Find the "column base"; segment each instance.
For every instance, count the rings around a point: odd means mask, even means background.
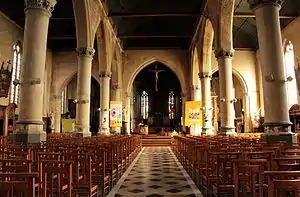
[[[26,145],[32,143],[39,143],[45,141],[46,141],[46,137],[47,135],[45,131],[43,131],[43,122],[41,121],[37,121],[35,122],[17,122],[17,126],[16,131],[13,132],[13,142],[16,143],[22,143]]]
[[[90,137],[91,136],[91,132],[75,132],[71,135],[74,137]]]
[[[262,134],[261,138],[269,143],[272,143],[280,141],[285,141],[289,144],[293,144],[296,143],[296,137],[294,133],[290,132],[290,129],[291,123],[287,122],[284,122],[280,123],[264,123],[264,134]]]
[[[116,134],[117,135],[121,134],[121,128],[119,127],[113,127],[111,128],[112,134]]]
[[[98,132],[99,130],[98,135],[110,135],[110,133],[109,128],[99,128],[98,130]]]
[[[219,132],[218,135],[225,136],[236,136],[237,134],[235,131],[235,127],[228,127],[225,126],[221,127]]]
[[[215,135],[215,134],[212,128],[208,128],[202,127],[202,133],[200,134],[205,135]]]

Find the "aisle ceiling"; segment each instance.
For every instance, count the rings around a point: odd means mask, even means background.
[[[117,35],[120,39],[125,49],[188,49],[198,21],[202,11],[204,0],[188,0],[188,2],[180,0],[106,0],[105,3],[109,16],[117,28]],[[72,0],[59,0],[55,8],[49,25],[48,46],[52,50],[56,51],[72,49],[76,48],[76,35],[74,15],[72,8]],[[233,32],[235,48],[258,48],[256,31],[255,18],[246,0],[236,0],[235,8]],[[24,11],[24,1],[20,0],[16,1],[6,0],[0,0],[0,10],[23,29],[25,20]],[[280,12],[281,17],[280,21],[283,28],[300,15],[300,0],[286,0],[284,3]]]

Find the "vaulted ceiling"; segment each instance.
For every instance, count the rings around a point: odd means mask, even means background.
[[[105,3],[109,17],[117,29],[117,35],[120,39],[125,49],[188,49],[203,8],[204,0],[189,0],[188,2],[181,0],[106,0]],[[76,34],[72,0],[58,0],[49,24],[48,47],[55,51],[72,49],[76,48]],[[233,32],[234,48],[258,48],[255,20],[253,13],[250,9],[247,0],[236,0],[235,7]],[[14,1],[10,0],[0,0],[0,10],[23,29],[25,20],[24,9],[24,4],[23,0]],[[280,21],[283,28],[300,15],[300,0],[285,0],[280,13],[281,17]]]

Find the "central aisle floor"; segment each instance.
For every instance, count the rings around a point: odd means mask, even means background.
[[[124,175],[113,189],[108,196],[111,197],[115,196],[116,197],[202,197],[201,193],[196,187],[194,183],[178,161],[176,157],[173,153],[169,147],[145,147],[137,157]]]

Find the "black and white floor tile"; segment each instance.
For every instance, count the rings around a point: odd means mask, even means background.
[[[145,147],[136,159],[108,196],[111,197],[167,197],[202,197],[201,193],[196,187],[194,183],[182,167],[173,153],[169,147]]]

